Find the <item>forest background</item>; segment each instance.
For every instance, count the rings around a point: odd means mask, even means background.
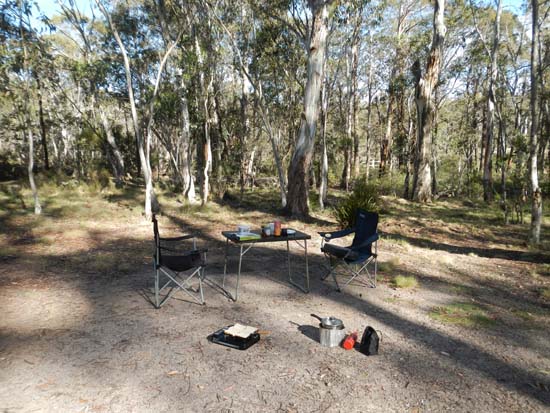
[[[179,193],[183,202],[207,204],[210,200],[243,195],[247,188],[266,184],[279,189],[281,206],[294,215],[307,216],[312,208],[325,208],[329,192],[337,187],[350,192],[358,181],[376,185],[376,191],[427,203],[442,196],[484,201],[501,207],[504,221],[523,220],[521,211],[531,205],[529,240],[539,244],[543,197],[550,189],[550,115],[548,2],[490,1],[301,1],[136,1],[97,2],[67,1],[38,3],[16,0],[1,5],[0,96],[0,154],[2,180],[27,177],[34,196],[34,211],[40,214],[40,185],[49,180],[65,185],[75,182],[95,182],[101,186],[138,184],[145,187],[145,212],[147,216],[159,208],[155,187]]]

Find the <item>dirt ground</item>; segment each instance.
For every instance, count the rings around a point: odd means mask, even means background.
[[[3,217],[4,251],[0,259],[0,412],[147,412],[151,411],[222,412],[550,412],[550,316],[548,255],[527,249],[519,235],[526,227],[480,225],[437,215],[437,207],[416,208],[405,202],[394,201],[392,210],[381,218],[379,248],[379,283],[375,289],[352,284],[338,293],[329,279],[322,281],[323,267],[318,230],[334,228],[327,215],[308,222],[290,221],[285,224],[313,235],[308,244],[311,292],[306,295],[288,283],[283,245],[256,246],[245,255],[238,302],[229,301],[216,287],[223,274],[223,242],[220,231],[244,221],[255,226],[273,219],[273,215],[260,211],[216,209],[207,213],[169,213],[160,218],[161,231],[172,232],[182,226],[200,233],[201,244],[209,248],[204,307],[178,295],[158,311],[151,305],[152,271],[152,228],[138,213],[121,213],[128,207],[123,203],[105,205],[107,221],[61,213],[41,218],[40,224],[14,214]],[[319,346],[317,323],[310,313],[340,317],[349,332],[371,326],[382,333],[380,355],[368,357],[355,350]],[[207,342],[209,333],[236,322],[258,327],[262,334],[260,342],[244,352]],[[483,316],[455,316],[450,313],[453,303],[473,305]],[[419,285],[400,289],[392,281],[396,275],[414,276]],[[296,274],[303,273],[303,251],[292,247],[292,264]],[[236,270],[235,249],[230,250],[230,272]],[[466,213],[447,205],[459,217]],[[232,275],[228,286],[236,285]]]

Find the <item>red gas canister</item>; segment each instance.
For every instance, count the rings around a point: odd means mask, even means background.
[[[343,348],[347,350],[350,350],[355,347],[354,346],[357,340],[357,332],[355,332],[353,333],[348,335],[344,340],[342,344]]]

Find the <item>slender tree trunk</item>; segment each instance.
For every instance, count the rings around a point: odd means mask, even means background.
[[[321,96],[322,106],[321,111],[322,133],[321,132],[322,142],[321,167],[320,175],[319,196],[319,204],[321,209],[325,209],[325,203],[327,199],[328,183],[328,158],[326,142],[326,131],[328,116],[328,96],[327,83],[325,79],[322,87]]]
[[[41,214],[42,210],[41,205],[39,200],[37,188],[35,182],[33,168],[34,170],[34,140],[32,131],[30,127],[27,129],[28,143],[28,173],[29,183],[33,194],[34,204],[34,213],[37,215]]]
[[[307,71],[307,78],[304,101],[304,113],[301,121],[300,132],[289,168],[288,177],[288,202],[287,209],[292,215],[301,216],[307,216],[309,212],[308,198],[309,186],[308,176],[311,163],[314,145],[316,125],[319,113],[319,103],[320,91],[324,76],[323,68],[326,55],[326,43],[328,32],[327,24],[329,13],[328,7],[334,0],[310,0],[309,4],[312,14],[312,27],[309,48]]]
[[[352,150],[350,146],[350,142],[344,147],[344,159],[342,171],[340,187],[347,192],[350,188],[351,164],[351,154]]]
[[[138,145],[138,150],[141,167],[145,182],[145,217],[150,221],[153,211],[158,210],[158,204],[154,190],[152,178],[152,173],[149,155],[149,144],[147,144],[147,151],[144,147],[143,137],[141,132],[133,89],[132,78],[130,63],[125,47],[116,28],[113,23],[110,15],[103,5],[100,0],[96,0],[96,3],[108,21],[110,27],[121,52],[123,58],[127,88],[130,105],[134,131]]]
[[[531,121],[530,138],[530,147],[529,170],[530,182],[532,198],[531,203],[530,243],[536,244],[540,244],[540,237],[542,218],[542,204],[543,202],[541,189],[539,185],[537,156],[538,150],[538,116],[537,112],[539,96],[538,95],[539,72],[538,45],[539,35],[538,0],[531,0],[532,14],[531,60],[531,68],[530,81],[531,85],[530,102]]]
[[[106,137],[110,150],[112,154],[113,162],[112,161],[115,176],[116,186],[118,187],[122,185],[124,176],[124,161],[121,153],[119,149],[114,136],[112,132],[111,126],[103,109],[99,108],[99,112],[100,118]]]
[[[189,202],[194,203],[195,201],[194,189],[192,192],[191,189],[193,180],[192,176],[191,159],[190,125],[188,101],[187,96],[187,89],[182,75],[180,85],[180,106],[181,116],[180,145],[181,150],[180,161],[180,169],[182,184],[182,191],[183,195]]]
[[[34,204],[34,213],[37,215],[41,214],[42,208],[39,200],[38,193],[34,178],[34,138],[33,136],[29,102],[30,98],[30,92],[31,72],[28,57],[26,32],[24,29],[24,18],[25,8],[20,0],[18,4],[19,12],[19,23],[20,45],[23,52],[23,72],[25,77],[23,103],[23,127],[27,134],[28,144],[28,162],[27,167],[29,182],[33,194]],[[27,13],[27,19],[29,16]]]
[[[507,184],[506,186],[507,175],[506,134],[505,123],[499,115],[499,157],[499,161],[501,168],[501,189],[502,199],[501,204],[503,209],[504,215],[504,220],[506,225],[510,224],[509,223],[509,211],[507,199]]]
[[[239,176],[241,202],[244,194],[244,190],[246,183],[245,160],[246,144],[249,126],[248,111],[248,98],[246,90],[246,79],[243,71],[241,71],[241,86],[240,109],[240,129],[239,133],[240,151],[240,161]],[[248,64],[245,62],[246,67],[245,71],[248,71]]]
[[[388,164],[391,157],[392,135],[392,115],[394,108],[394,97],[392,92],[388,97],[389,100],[387,108],[386,125],[384,137],[381,143],[380,150],[379,178],[383,176],[387,173]]]
[[[287,205],[287,195],[285,189],[287,185],[287,181],[284,172],[282,163],[272,127],[265,117],[266,115],[261,111],[263,122],[267,129],[269,135],[277,170],[281,200],[281,205],[284,209]],[[280,129],[278,132],[279,139],[277,140],[280,141]]]
[[[200,109],[203,115],[202,126],[203,130],[201,146],[199,153],[200,159],[200,175],[199,179],[200,187],[201,204],[204,205],[208,202],[210,189],[210,174],[212,163],[211,136],[210,129],[210,117],[209,110],[210,90],[212,82],[211,74],[208,83],[206,79],[207,75],[201,48],[197,34],[195,34],[195,52],[200,70],[199,77],[200,95],[198,100]]]
[[[359,175],[360,171],[359,150],[359,137],[357,131],[358,96],[358,62],[359,36],[357,36],[351,48],[351,80],[350,84],[351,88],[350,107],[350,115],[351,139],[353,143],[352,164],[351,168],[352,170],[352,176],[355,180]]]
[[[426,66],[426,73],[422,76],[420,64],[417,60],[412,70],[416,80],[415,94],[417,111],[417,137],[415,155],[413,187],[413,200],[420,202],[431,202],[432,196],[431,158],[432,154],[432,129],[436,108],[434,100],[434,91],[437,85],[442,57],[442,50],[446,29],[444,22],[444,10],[445,0],[434,0],[434,31],[432,43]]]
[[[373,85],[373,66],[372,61],[374,60],[369,58],[368,69],[368,84],[367,91],[368,95],[367,104],[366,133],[365,140],[366,154],[365,158],[366,164],[366,172],[365,177],[368,182],[370,175],[370,161],[371,141],[372,143],[371,134],[371,119],[372,115],[373,93],[372,94]],[[372,44],[372,34],[370,34],[369,44]]]
[[[272,147],[275,161],[278,173],[279,183],[281,198],[281,204],[283,208],[287,208],[287,195],[285,189],[287,186],[285,175],[283,171],[282,163],[277,146],[277,140],[274,129],[271,124],[269,118],[269,112],[263,101],[262,85],[261,82],[256,83],[248,71],[248,66],[242,57],[240,50],[235,41],[232,34],[225,25],[222,20],[209,5],[206,1],[204,5],[228,36],[232,44],[234,52],[238,58],[240,68],[252,86],[255,94],[258,101],[260,117],[263,125],[269,137]],[[280,136],[280,129],[278,132]]]
[[[414,152],[415,144],[416,140],[414,136],[414,126],[413,117],[411,113],[411,105],[407,105],[408,109],[408,126],[407,141],[405,151],[406,151],[405,162],[404,196],[405,199],[411,199],[410,182],[410,178],[414,167],[413,163],[414,159]]]
[[[352,70],[353,62],[352,52],[350,51],[346,60],[346,67],[347,93],[345,105],[346,110],[345,114],[346,136],[344,152],[344,161],[341,182],[341,186],[345,191],[349,191],[351,175],[353,167],[353,146],[354,142],[353,137],[353,101],[354,97],[353,86],[353,68]]]
[[[495,86],[498,76],[498,49],[500,38],[500,21],[502,9],[502,1],[498,0],[497,5],[497,11],[494,26],[493,41],[490,53],[490,73],[486,113],[486,122],[484,130],[484,135],[483,142],[485,142],[483,168],[483,178],[484,198],[485,202],[489,203],[493,201],[493,188],[492,165],[492,160],[494,136],[494,125],[496,98],[495,95]]]
[[[49,170],[50,168],[48,149],[47,142],[47,130],[44,118],[43,103],[43,96],[42,85],[40,79],[38,75],[35,76],[37,82],[38,92],[39,116],[40,127],[41,135],[41,141],[43,150],[44,158],[44,164],[45,170]]]
[[[394,144],[393,136],[395,133],[393,130],[393,124],[402,122],[396,112],[397,100],[403,94],[402,90],[403,64],[403,53],[402,38],[405,31],[406,22],[412,10],[412,6],[414,2],[409,0],[399,2],[399,10],[397,18],[395,46],[395,54],[392,63],[390,78],[388,84],[388,101],[385,131],[380,148],[380,154],[379,177],[384,176],[392,166],[392,148]]]

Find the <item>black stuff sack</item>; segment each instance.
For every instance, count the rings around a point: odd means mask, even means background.
[[[372,355],[377,355],[379,348],[379,343],[380,339],[377,333],[372,327],[368,326],[365,330],[363,334],[362,339],[360,343],[359,351],[367,356]]]

